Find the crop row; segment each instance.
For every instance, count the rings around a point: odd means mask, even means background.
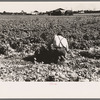
[[[20,17],[9,16],[9,18],[5,20],[4,18],[3,20],[3,16],[1,16],[0,21],[0,43],[1,47],[6,48],[2,45],[5,44],[9,44],[11,48],[15,49],[16,51],[21,52],[27,50],[30,52],[30,50],[35,50],[37,45],[38,47],[40,43],[45,44],[49,44],[54,34],[56,34],[60,32],[64,32],[64,36],[68,39],[70,49],[87,49],[92,46],[100,46],[100,16],[98,15],[86,15],[88,16],[82,15],[84,16],[72,16],[66,17],[68,16],[60,17],[62,16],[57,17],[57,16],[52,17],[44,16],[26,16],[28,17],[18,16]],[[7,17],[6,15],[5,19]]]

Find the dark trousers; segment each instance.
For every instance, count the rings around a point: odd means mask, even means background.
[[[61,60],[59,61],[64,61],[65,59],[66,52],[65,48],[61,47],[63,48],[58,47],[56,48],[53,50],[52,49],[53,58],[57,60],[55,61]]]

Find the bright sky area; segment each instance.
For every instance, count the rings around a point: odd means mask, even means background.
[[[21,12],[21,10],[25,10],[23,11],[30,13],[32,11],[36,10],[42,12],[53,10],[59,8],[61,8],[71,10],[71,9],[74,10],[100,10],[100,2],[70,2],[66,1],[68,2],[0,2],[0,12],[6,11],[9,12]]]

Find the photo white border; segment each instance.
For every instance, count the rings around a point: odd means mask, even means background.
[[[100,83],[98,82],[0,82],[0,98],[100,98]]]
[[[100,98],[100,83],[98,82],[1,82],[0,85],[0,98]]]

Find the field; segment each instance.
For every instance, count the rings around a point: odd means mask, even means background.
[[[91,50],[90,48],[98,48],[100,47],[100,15],[98,14],[93,14],[89,15],[85,15],[63,16],[33,16],[25,15],[21,16],[9,15],[0,15],[0,81],[14,81],[37,82],[44,82],[48,81],[61,82],[59,81],[70,82],[74,81],[77,82],[83,82],[100,81],[100,51],[97,52],[96,53],[94,49],[89,54],[87,51]],[[70,50],[73,52],[74,56],[73,58],[69,53],[66,62],[61,62],[59,61],[56,63],[50,59],[53,57],[49,55],[47,56],[46,52],[42,51],[43,50],[47,50],[51,40],[54,34],[56,34],[62,31],[64,32],[64,36],[67,38],[69,45]],[[35,52],[36,51],[40,52],[40,57],[38,54],[38,60],[34,58]]]

